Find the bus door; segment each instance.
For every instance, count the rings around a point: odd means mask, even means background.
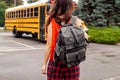
[[[45,18],[46,14],[45,16],[45,6],[41,6],[40,9],[40,40],[45,40],[45,31],[44,33],[45,29],[44,31]]]

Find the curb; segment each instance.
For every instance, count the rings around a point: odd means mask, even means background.
[[[116,45],[120,46],[120,42],[119,41]]]
[[[0,27],[0,30],[4,30],[4,27]]]
[[[108,78],[110,79],[103,79],[106,80],[120,80],[120,76],[116,76],[118,77]]]

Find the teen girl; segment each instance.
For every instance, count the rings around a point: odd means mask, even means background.
[[[47,80],[79,80],[80,76],[80,69],[79,65],[74,66],[69,68],[62,64],[60,60],[59,60],[56,62],[54,62],[54,56],[53,58],[54,53],[54,49],[56,45],[56,41],[58,33],[58,31],[60,28],[60,26],[70,21],[72,14],[77,4],[75,3],[78,3],[78,0],[55,0],[52,6],[51,10],[49,14],[49,17],[46,24],[48,33],[47,38],[47,42],[45,51],[44,56],[44,58],[42,66],[42,73],[44,74],[48,73],[47,74]],[[81,26],[81,20],[77,18],[76,23],[75,21],[75,25],[80,26]],[[85,37],[88,38],[87,34],[85,32]],[[47,65],[48,62],[48,67]],[[47,72],[46,71],[47,68]]]

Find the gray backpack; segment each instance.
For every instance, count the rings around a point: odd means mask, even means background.
[[[84,36],[84,32],[81,27],[77,26],[74,26],[74,24],[76,21],[76,17],[74,16],[72,16],[72,20],[71,23],[66,24],[62,25],[59,31],[58,30],[58,34],[56,44],[55,52],[54,57],[56,61],[59,57],[59,59],[62,63],[68,67],[75,66],[73,65],[78,65],[78,64],[86,59],[86,50],[87,42]]]

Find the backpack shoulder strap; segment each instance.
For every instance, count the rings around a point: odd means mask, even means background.
[[[72,16],[71,19],[71,23],[74,24],[75,24],[77,20],[77,16]]]

